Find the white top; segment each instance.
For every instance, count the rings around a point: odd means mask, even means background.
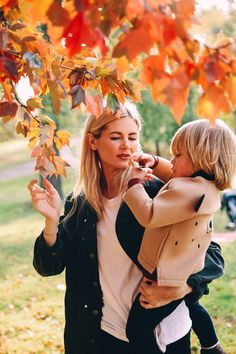
[[[123,250],[117,238],[115,230],[115,224],[122,197],[121,195],[111,199],[104,199],[104,217],[97,223],[97,240],[99,267],[99,276],[103,294],[103,299],[104,305],[102,310],[103,312],[101,323],[101,329],[121,340],[128,341],[125,332],[128,315],[132,304],[138,292],[138,288],[142,277],[142,273]],[[171,315],[171,321],[168,321],[168,330],[164,324],[165,318],[157,328],[157,335],[161,334],[161,346],[164,350],[165,346],[164,341],[167,345],[172,342],[168,335],[171,325],[174,329],[174,341],[183,336],[188,332],[191,326],[191,322],[188,315],[188,308],[182,306],[179,312],[178,307]],[[176,327],[179,322],[181,323],[180,329]],[[181,311],[181,322],[180,319],[180,313]],[[160,328],[163,328],[162,332]]]

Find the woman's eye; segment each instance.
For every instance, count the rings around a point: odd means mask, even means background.
[[[111,137],[111,140],[117,140],[121,138],[118,137]]]
[[[136,138],[129,138],[130,141],[136,141],[138,139]]]

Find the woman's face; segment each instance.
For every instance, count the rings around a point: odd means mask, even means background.
[[[105,128],[100,137],[94,141],[96,146],[95,148],[99,155],[100,161],[102,165],[104,173],[112,173],[116,169],[125,169],[129,166],[131,157],[133,153],[137,151],[139,146],[139,134],[137,125],[135,121],[129,117],[117,119],[107,124]]]

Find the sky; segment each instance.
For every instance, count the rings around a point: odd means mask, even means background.
[[[196,0],[196,1],[198,4],[199,9],[204,10],[206,10],[212,7],[213,6],[215,6],[222,10],[222,11],[227,12],[229,7],[228,1],[226,0]],[[236,3],[236,0],[234,0],[234,3]]]

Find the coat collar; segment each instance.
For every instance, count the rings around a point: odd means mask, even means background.
[[[192,175],[191,177],[195,177],[199,176],[204,178],[205,179],[210,181],[214,181],[215,179],[215,178],[214,174],[209,174],[202,170],[199,170],[193,174]]]

